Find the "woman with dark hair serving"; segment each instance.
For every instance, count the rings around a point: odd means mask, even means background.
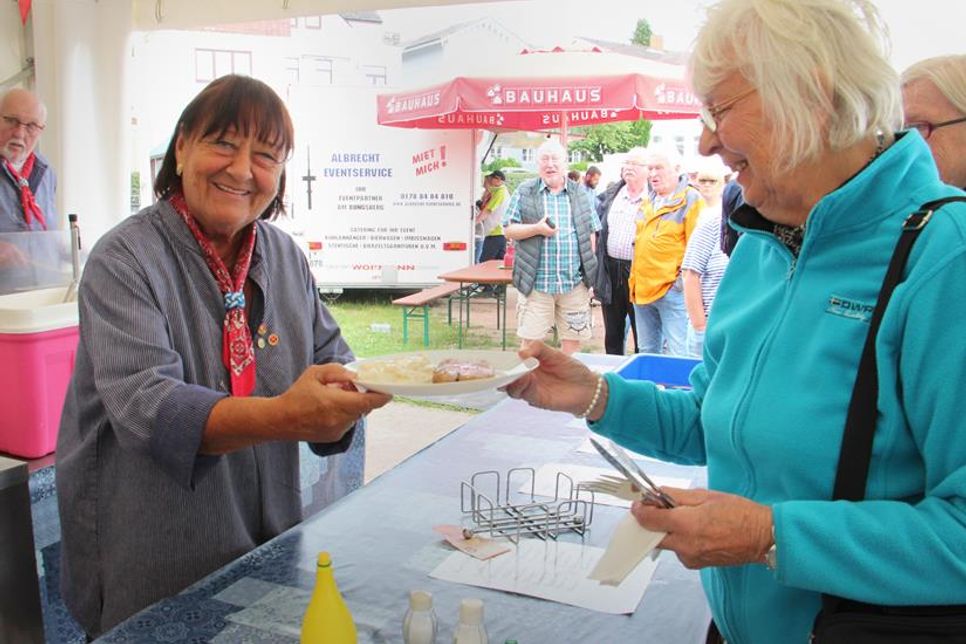
[[[391,400],[387,395],[357,392],[343,364],[354,359],[335,322],[319,300],[307,262],[292,239],[266,222],[282,210],[286,161],[293,147],[293,126],[284,104],[266,84],[248,77],[227,76],[213,81],[186,107],[177,124],[154,188],[160,201],[114,227],[92,249],[79,289],[80,343],[59,434],[56,471],[63,539],[61,588],[68,607],[90,637],[96,636],[157,600],[173,594],[302,520],[298,443],[305,440],[320,457],[346,451],[362,416]]]

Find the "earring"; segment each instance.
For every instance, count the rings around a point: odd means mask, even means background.
[[[182,175],[183,169],[183,165],[179,163],[176,165],[176,169],[175,171],[176,175],[180,177]]]

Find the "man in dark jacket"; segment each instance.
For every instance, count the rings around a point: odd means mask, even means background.
[[[634,341],[634,353],[637,353],[637,338],[633,307],[630,301],[628,286],[637,219],[641,218],[641,206],[647,195],[646,151],[642,148],[635,148],[628,152],[621,170],[621,180],[610,186],[601,196],[597,207],[602,226],[597,245],[598,272],[594,292],[595,297],[600,301],[605,329],[605,349],[608,354],[623,355],[625,351],[627,322],[628,317]]]
[[[721,224],[721,249],[724,254],[730,257],[740,235],[740,233],[728,224],[731,214],[744,204],[741,187],[735,180],[731,180],[725,185],[722,195]]]

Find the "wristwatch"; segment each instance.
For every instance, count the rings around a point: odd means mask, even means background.
[[[763,562],[770,571],[774,571],[777,566],[777,544],[775,540],[775,531],[773,525],[772,530],[772,544],[765,554]]]

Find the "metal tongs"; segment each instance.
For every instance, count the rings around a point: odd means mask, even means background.
[[[629,480],[633,485],[639,489],[645,500],[664,508],[671,508],[676,507],[675,501],[658,487],[653,482],[625,452],[609,440],[591,436],[590,441],[597,450],[609,463]]]

